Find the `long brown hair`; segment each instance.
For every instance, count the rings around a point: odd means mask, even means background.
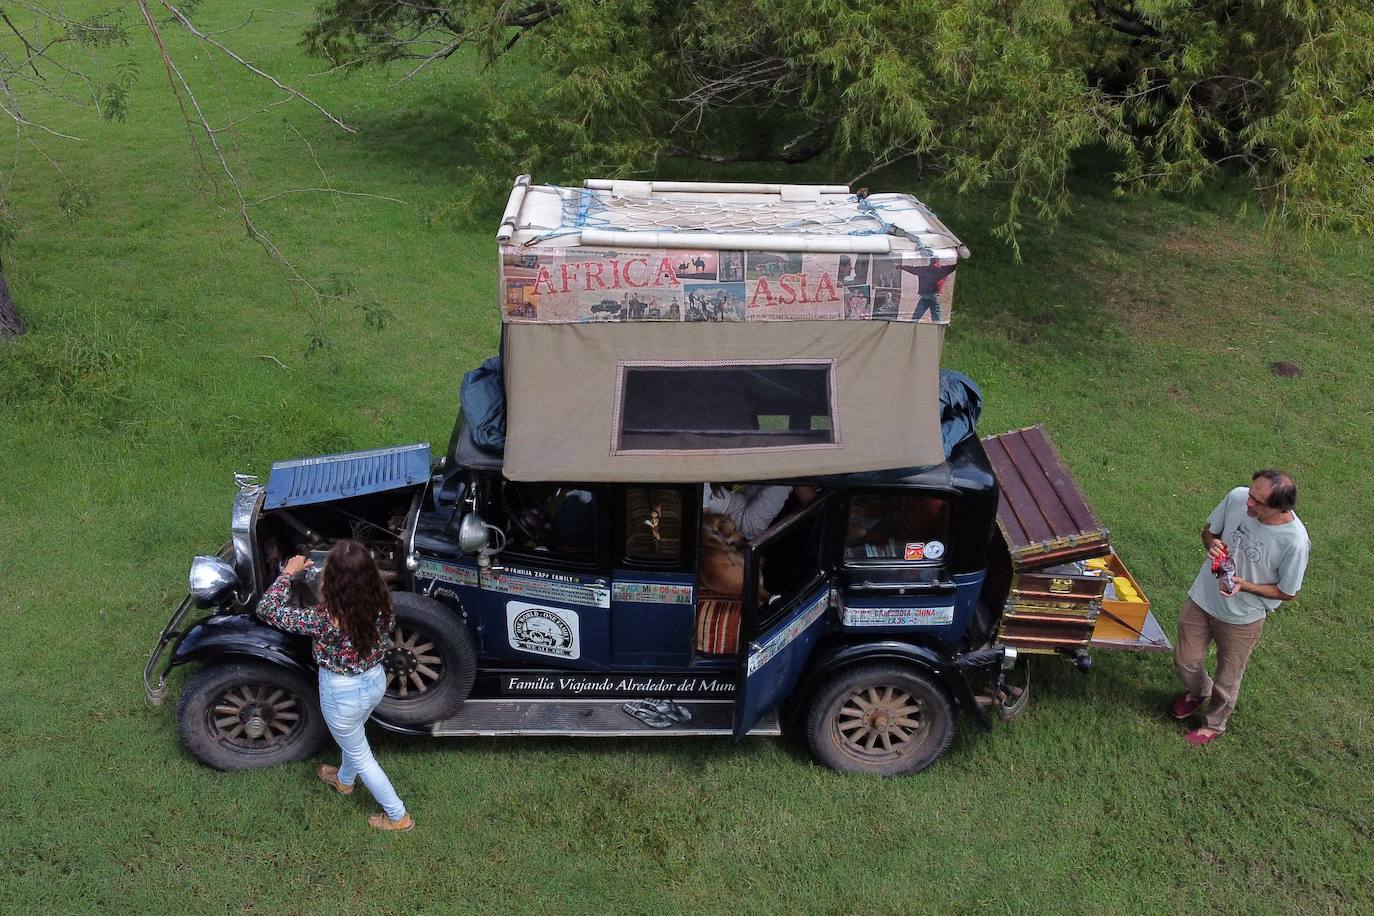
[[[368,655],[381,640],[383,632],[391,627],[392,610],[387,588],[368,549],[357,540],[345,539],[337,542],[329,552],[321,579],[321,598],[323,604],[360,655]]]

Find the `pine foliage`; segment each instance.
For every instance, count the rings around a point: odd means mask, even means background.
[[[522,6],[505,0],[326,0],[304,40],[310,49],[345,67],[404,61],[429,67],[470,46],[495,65],[516,58],[531,77],[493,99],[484,133],[494,156],[543,175],[663,173],[666,159],[800,162],[824,156],[847,177],[904,159],[965,189],[1001,190],[1003,231],[1013,238],[1025,214],[1052,221],[1067,205],[1066,175],[1077,150],[1106,147],[1117,155],[1119,189],[1193,190],[1223,173],[1245,175],[1273,217],[1309,227],[1372,228],[1374,215],[1374,6],[1366,0],[1145,0],[1118,3],[1053,0],[760,0],[726,4],[688,0],[537,0]]]

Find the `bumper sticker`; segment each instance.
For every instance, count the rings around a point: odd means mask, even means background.
[[[478,585],[478,574],[475,568],[448,563],[430,559],[419,559],[415,573],[417,577],[428,578],[454,584],[474,587]]]
[[[612,585],[612,598],[618,602],[630,602],[689,605],[693,603],[693,589],[691,585],[682,585],[667,583],[633,582],[617,582]]]
[[[601,582],[590,584],[517,574],[508,570],[492,576],[482,583],[484,590],[555,603],[602,608],[610,608],[610,590]]]
[[[828,604],[829,592],[822,592],[810,605],[782,629],[776,633],[765,643],[756,647],[748,656],[747,675],[752,675],[766,664],[807,629],[824,614]]]
[[[843,607],[842,619],[844,626],[853,627],[941,626],[952,624],[954,620],[954,605],[934,607]]]

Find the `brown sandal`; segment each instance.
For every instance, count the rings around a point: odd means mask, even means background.
[[[338,778],[338,769],[330,765],[322,764],[317,767],[316,773],[319,779],[333,787],[339,793],[343,795],[352,795],[355,786],[342,784]]]
[[[393,820],[383,811],[368,818],[369,827],[385,831],[408,831],[414,828],[415,824],[410,814],[406,813],[398,820]]]

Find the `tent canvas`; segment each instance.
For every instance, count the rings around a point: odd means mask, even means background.
[[[943,460],[940,420],[940,350],[952,307],[954,265],[968,251],[919,201],[908,195],[857,195],[845,187],[588,180],[584,189],[534,185],[524,175],[517,181],[499,230],[507,424],[504,471],[511,480],[614,481],[760,480],[936,465]]]
[[[939,398],[939,354],[944,327],[925,323],[801,321],[771,324],[683,323],[666,336],[661,326],[643,323],[507,325],[503,347],[508,408],[504,472],[512,480],[639,481],[761,480],[937,464],[943,461]],[[784,391],[778,379],[796,381]]]

